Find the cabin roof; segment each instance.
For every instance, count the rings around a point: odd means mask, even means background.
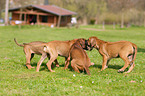
[[[50,13],[60,16],[72,15],[76,15],[77,13],[63,8],[59,7],[55,5],[29,5],[25,6],[22,8],[33,7],[40,10]],[[16,7],[18,8],[12,8],[8,10],[10,11],[14,11],[19,9],[23,7]]]

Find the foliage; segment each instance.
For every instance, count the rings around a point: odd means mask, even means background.
[[[109,23],[116,21],[116,23],[118,23],[122,22],[122,24],[125,23],[130,23],[138,25],[143,25],[145,21],[144,15],[145,15],[144,9],[145,4],[144,0],[49,0],[50,2],[50,4],[54,4],[65,8],[76,12],[78,13],[77,15],[79,20],[83,23],[86,24],[90,22],[90,20],[95,19],[96,23],[101,23],[105,21],[109,21]],[[137,16],[140,14],[144,14],[142,18],[142,16]],[[112,16],[112,13],[114,17],[109,16],[111,14]],[[130,13],[134,15],[132,15],[128,14]],[[139,24],[135,23],[138,22],[139,22]],[[135,11],[136,10],[138,11]]]
[[[106,21],[110,23],[114,22],[118,23],[124,24],[129,23],[137,25],[144,25],[145,27],[145,1],[143,0],[49,0],[50,5],[56,5],[60,7],[68,9],[77,13],[77,17],[80,23],[85,25],[89,23],[90,23],[91,20],[95,20],[96,21],[95,24],[100,23],[98,24],[102,24],[102,22]],[[28,5],[44,5],[45,2],[48,1],[48,0],[10,0],[10,8],[18,7]],[[4,9],[5,5],[5,0],[0,0],[0,11],[1,11]],[[0,19],[2,16],[1,12],[0,13]],[[4,19],[4,16],[3,17]],[[111,17],[112,16],[114,17]]]
[[[145,94],[144,90],[145,86],[145,38],[144,40],[145,34],[145,27],[137,27],[125,28],[121,29],[118,27],[114,30],[111,25],[104,27],[107,29],[103,31],[99,30],[101,26],[97,25],[90,25],[88,26],[82,26],[78,29],[72,28],[69,29],[65,28],[50,28],[43,26],[24,26],[20,29],[16,26],[0,26],[0,54],[1,52],[0,59],[0,95],[3,96],[11,95],[12,96],[22,95],[29,96],[39,96],[39,95],[43,96],[47,95],[52,96],[64,96],[68,95],[73,96],[83,96],[81,95],[90,96],[95,96],[108,95],[106,96],[118,95],[122,96],[123,95],[127,96],[131,95],[144,96]],[[43,41],[48,42],[54,40],[70,40],[76,38],[88,38],[91,36],[96,36],[103,40],[112,42],[121,40],[125,40],[130,41],[134,43],[138,46],[138,50],[137,57],[135,61],[136,65],[132,72],[128,74],[122,73],[117,73],[117,70],[124,66],[124,62],[120,59],[115,59],[111,60],[109,64],[109,68],[105,69],[104,71],[100,72],[102,60],[102,58],[94,48],[92,51],[87,51],[88,55],[91,60],[95,65],[89,68],[91,75],[91,77],[83,73],[78,74],[71,69],[71,65],[68,70],[63,70],[64,66],[64,57],[58,57],[58,60],[61,67],[52,69],[56,71],[55,73],[50,73],[47,68],[46,64],[48,60],[44,61],[40,68],[40,72],[36,72],[36,69],[28,70],[25,65],[25,56],[23,52],[23,48],[18,46],[14,43],[13,39],[16,38],[19,43],[25,43],[33,41]],[[36,66],[41,56],[35,55],[31,62],[32,66]],[[88,29],[97,29],[95,30],[85,30]]]
[[[4,9],[5,5],[5,0],[0,0],[0,20],[2,16],[2,10]]]
[[[63,2],[62,0],[63,4],[57,2],[53,0],[50,0],[50,3],[60,6],[61,6],[67,9],[77,12],[77,16],[82,23],[84,24],[88,24],[88,22],[92,19],[96,18],[97,14],[99,14],[97,15],[101,14],[107,10],[105,0],[100,0],[102,1],[98,0],[82,0],[84,1],[80,0],[63,0]],[[61,0],[56,0],[60,2]]]

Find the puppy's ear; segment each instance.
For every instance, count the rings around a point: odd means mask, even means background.
[[[96,44],[96,40],[93,38],[91,38],[90,42],[92,46],[92,47]]]

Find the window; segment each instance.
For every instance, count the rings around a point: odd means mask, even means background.
[[[66,16],[62,16],[61,18],[61,22],[64,23],[68,22],[67,21],[67,17]]]
[[[48,21],[48,16],[42,16],[42,22],[47,23]]]

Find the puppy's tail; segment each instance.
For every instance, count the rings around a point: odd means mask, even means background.
[[[88,67],[86,65],[85,68],[86,72],[89,76],[90,74],[90,72]]]
[[[136,45],[132,43],[132,45],[134,49],[133,57],[131,63],[133,63],[136,58],[137,52],[137,46]]]
[[[14,37],[15,44],[16,43],[18,46],[23,47],[25,46],[23,44],[19,44]]]

